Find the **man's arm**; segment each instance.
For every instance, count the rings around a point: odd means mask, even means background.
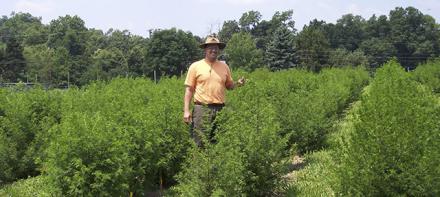
[[[194,93],[194,88],[193,88],[189,86],[184,86],[187,88],[185,88],[184,105],[184,122],[187,123],[191,123],[192,119],[192,116],[190,110],[190,103]]]

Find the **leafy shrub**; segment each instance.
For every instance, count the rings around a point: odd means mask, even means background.
[[[271,195],[275,189],[282,182],[281,177],[284,172],[285,163],[283,162],[286,155],[284,151],[287,144],[287,139],[282,137],[279,133],[279,124],[275,119],[275,109],[263,95],[261,87],[254,83],[250,83],[244,87],[236,90],[237,96],[231,98],[231,103],[220,114],[216,121],[218,125],[216,132],[217,144],[208,145],[205,149],[191,151],[187,158],[184,170],[178,177],[180,184],[175,189],[181,196],[240,196],[244,195],[255,196],[264,196]]]
[[[419,65],[414,72],[412,76],[415,80],[427,86],[432,89],[432,91],[438,94],[440,93],[440,60],[434,60],[422,65]]]
[[[19,88],[13,89],[2,89],[0,99],[0,156],[1,154],[0,163],[5,164],[0,166],[0,184],[10,182],[22,178],[39,174],[41,159],[45,157],[43,150],[47,147],[48,134],[46,130],[59,121],[59,108],[61,96],[57,91],[48,92],[39,88],[31,89]]]
[[[375,196],[379,195],[394,196],[435,196],[439,194],[439,186],[440,169],[437,165],[440,161],[439,136],[440,127],[438,123],[440,116],[440,105],[438,97],[432,94],[431,89],[419,84],[395,62],[390,62],[378,71],[377,75],[372,84],[363,92],[362,99],[353,106],[344,121],[340,123],[339,131],[331,135],[330,142],[331,146],[329,150],[314,153],[308,157],[309,166],[299,172],[298,180],[294,182],[287,192],[291,195],[315,196],[324,194],[330,196]]]
[[[358,112],[361,105],[361,101],[356,101],[351,105],[344,118],[344,119],[336,124],[337,132],[331,133],[328,139],[330,145],[329,149],[310,153],[311,154],[306,155],[306,167],[298,171],[296,175],[295,180],[291,182],[289,187],[286,188],[286,196],[337,196],[341,194],[341,176],[337,172],[344,169],[340,162],[341,157],[338,153],[342,152],[339,148],[346,148],[337,145],[350,139],[349,137],[354,128],[354,122],[357,118]],[[367,94],[370,86],[364,88],[363,94]]]
[[[30,197],[34,196],[45,197],[60,196],[60,192],[57,188],[50,184],[50,183],[47,177],[43,176],[35,176],[37,177],[32,177],[24,180],[20,180],[15,182],[0,189],[0,196],[11,196]]]
[[[49,158],[46,164],[49,177],[65,194],[77,196],[102,196],[123,195],[127,193],[129,185],[128,184],[129,177],[127,175],[131,173],[129,151],[130,145],[128,133],[122,128],[99,113],[91,116],[86,114],[77,113],[73,113],[68,116],[65,116],[62,123],[58,126],[54,127],[51,132],[58,133],[57,138],[50,145],[48,150]]]
[[[181,89],[181,81],[174,79],[164,79],[158,84],[142,79],[115,79],[108,83],[99,82],[88,86],[81,90],[71,88],[66,94],[63,101],[61,123],[51,129],[50,133],[54,136],[48,150],[49,158],[46,163],[47,173],[56,186],[61,188],[62,193],[66,195],[95,195],[102,196],[127,195],[129,191],[141,196],[171,184],[174,182],[173,176],[178,172],[189,143],[189,134],[187,126],[182,123],[181,118]]]
[[[288,155],[295,149],[302,153],[319,149],[324,146],[326,135],[331,132],[332,126],[349,102],[355,99],[368,79],[366,72],[360,69],[329,69],[317,74],[299,70],[273,72],[258,70],[252,73],[234,72],[235,75],[245,75],[249,80],[248,85],[228,93],[228,105],[220,114],[217,120],[217,143],[202,150],[190,146],[189,129],[182,121],[182,79],[162,78],[158,84],[142,79],[114,79],[109,82],[96,82],[80,89],[74,88],[64,91],[53,90],[49,91],[37,90],[12,92],[2,89],[0,108],[0,164],[2,180],[12,181],[18,178],[43,173],[54,187],[58,188],[62,195],[80,195],[115,196],[126,195],[130,192],[142,196],[154,191],[174,185],[177,179],[179,183],[173,191],[183,195],[249,195],[253,196],[274,195],[284,184],[283,179]],[[27,172],[17,177],[20,165],[31,170],[34,174]],[[14,162],[24,163],[13,166]]]
[[[350,103],[358,97],[361,90],[368,82],[368,73],[360,68],[357,69],[324,69],[321,73],[317,74],[304,71],[296,70],[283,71],[271,74],[271,78],[265,82],[261,83],[262,89],[276,108],[277,112],[276,115],[281,127],[281,132],[283,135],[290,136],[289,145],[296,145],[299,152],[302,153],[309,151],[317,150],[325,146],[326,135],[331,132],[333,124],[348,105]]]
[[[440,159],[439,138],[440,126],[437,122],[440,118],[440,107],[437,98],[432,95],[431,91],[412,80],[397,63],[392,62],[379,69],[376,77],[370,88],[369,93],[362,97],[362,104],[359,110],[358,119],[353,122],[353,132],[349,132],[346,138],[341,139],[335,155],[340,157],[341,167],[337,172],[341,180],[341,194],[346,195],[387,195],[434,196],[439,194],[439,183],[440,171],[439,167]]]

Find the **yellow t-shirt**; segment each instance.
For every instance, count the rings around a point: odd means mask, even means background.
[[[189,67],[185,82],[185,85],[195,88],[194,99],[195,102],[200,102],[206,104],[220,104],[225,102],[225,95],[226,87],[230,87],[233,83],[233,82],[230,70],[227,64],[217,60],[216,62],[211,65],[203,59],[193,63]]]

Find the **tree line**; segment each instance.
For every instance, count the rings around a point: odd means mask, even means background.
[[[373,70],[395,56],[402,66],[411,69],[430,58],[440,55],[440,34],[439,25],[433,17],[424,14],[413,6],[405,8],[397,7],[386,15],[378,16],[374,15],[367,19],[351,14],[344,15],[333,24],[320,20],[314,19],[300,31],[296,30],[292,10],[277,12],[268,20],[262,20],[262,15],[257,11],[247,11],[237,20],[226,20],[217,33],[221,40],[228,44],[221,57],[235,69],[239,68],[250,71],[263,67],[273,70],[292,68],[304,68],[317,72],[326,67],[335,67],[363,65]],[[198,48],[198,44],[203,41],[202,37],[175,28],[151,30],[148,38],[132,34],[127,30],[119,30],[111,29],[105,32],[99,29],[87,28],[84,21],[78,16],[62,16],[46,25],[41,22],[41,17],[35,17],[28,13],[12,13],[10,17],[4,16],[0,19],[0,82],[37,82],[56,87],[70,85],[83,85],[95,80],[107,80],[117,76],[135,77],[142,76],[150,78],[165,76],[179,76],[184,73],[191,62],[203,57],[203,52]]]

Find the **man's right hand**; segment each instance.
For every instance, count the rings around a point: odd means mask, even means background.
[[[185,123],[189,124],[190,123],[192,122],[192,116],[190,112],[189,111],[185,111],[184,114],[183,118]]]
[[[237,81],[238,86],[243,86],[245,84],[246,80],[243,76]]]

